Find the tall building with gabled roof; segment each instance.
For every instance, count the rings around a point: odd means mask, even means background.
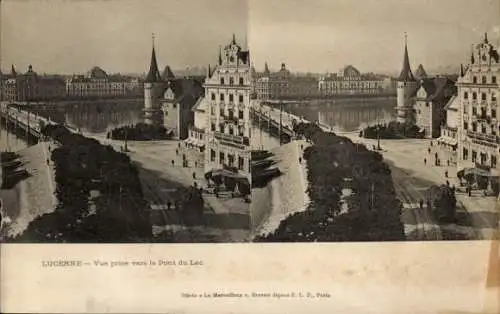
[[[397,115],[397,121],[401,123],[412,121],[413,105],[413,101],[412,97],[417,87],[417,82],[411,70],[408,53],[407,44],[407,38],[405,33],[405,38],[404,55],[402,69],[398,78],[397,79],[397,105],[396,109]]]
[[[473,46],[470,58],[470,62],[465,68],[457,83],[460,104],[459,115],[462,119],[458,125],[458,162],[459,170],[468,167],[478,167],[490,171],[491,176],[500,176],[500,165],[498,161],[500,157],[500,107],[498,101],[500,94],[500,60],[498,50],[488,40],[486,33],[481,42]]]
[[[240,175],[247,177],[250,183],[250,138],[251,134],[250,109],[250,96],[252,88],[251,66],[249,52],[236,43],[234,36],[232,40],[224,49],[219,51],[218,63],[211,76],[207,77],[204,84],[205,90],[205,99],[208,103],[207,114],[207,122],[205,160],[205,172],[228,167],[237,169]]]

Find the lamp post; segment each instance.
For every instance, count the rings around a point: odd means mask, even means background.
[[[280,102],[280,106],[279,123],[279,141],[280,147],[282,144],[282,116],[283,108],[283,104],[284,103]]]

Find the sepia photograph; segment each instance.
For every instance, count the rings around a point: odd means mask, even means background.
[[[437,241],[498,239],[500,200],[500,56],[500,1],[492,0],[475,1],[473,11],[469,1],[377,1],[213,0],[114,1],[6,0],[0,1],[0,175],[1,243],[211,243]]]

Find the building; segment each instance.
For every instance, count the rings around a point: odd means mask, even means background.
[[[410,66],[408,54],[406,35],[405,36],[405,41],[404,52],[403,65],[400,74],[396,80],[397,101],[396,112],[397,116],[396,120],[400,123],[413,122],[414,119],[413,114],[413,96],[418,87],[418,83],[413,74]]]
[[[463,74],[458,80],[457,84],[460,103],[459,113],[462,118],[458,126],[458,140],[459,168],[474,166],[485,168],[498,172],[499,167],[498,162],[500,137],[499,139],[500,126],[498,114],[499,108],[498,103],[499,91],[500,63],[498,50],[488,41],[486,33],[484,39],[478,44],[473,47],[470,58],[470,62]]]
[[[18,74],[13,65],[11,74],[2,84],[2,96],[5,100],[12,101],[26,102],[31,101],[39,101],[54,100],[64,98],[66,94],[64,79],[58,76],[38,75],[33,69],[32,65],[28,65],[28,71],[23,74]]]
[[[218,62],[213,72],[206,79],[204,84],[205,90],[205,101],[209,104],[206,112],[207,118],[205,160],[204,164],[206,172],[226,166],[237,168],[239,173],[247,177],[250,183],[250,142],[251,132],[250,109],[250,96],[252,88],[252,81],[249,51],[238,45],[233,34],[233,40],[219,53]]]
[[[445,107],[449,100],[456,92],[455,82],[445,77],[428,77],[425,73],[425,77],[422,73],[424,67],[419,67],[422,71],[417,71],[415,75],[419,72],[420,81],[418,83],[416,91],[413,97],[414,117],[414,122],[424,133],[427,138],[435,138],[440,136],[441,132],[441,127],[445,121],[446,117],[446,111]]]
[[[194,113],[192,109],[203,94],[203,90],[202,83],[194,79],[188,78],[176,78],[170,70],[171,75],[165,77],[168,83],[161,99],[159,100],[161,110],[163,117],[163,124],[167,131],[170,131],[174,139],[186,139],[189,135],[189,127],[194,124]]]
[[[104,70],[99,67],[94,67],[84,75],[74,75],[66,81],[66,93],[69,98],[104,98],[127,97],[140,96],[142,93],[142,84],[139,79],[120,75],[108,75]]]
[[[353,65],[347,65],[339,70],[338,73],[330,74],[319,79],[318,86],[320,95],[324,97],[346,94],[378,94],[384,92],[384,88],[386,84],[383,77],[372,74],[361,74]]]
[[[260,100],[271,100],[294,99],[317,97],[318,95],[318,82],[316,78],[308,76],[303,76],[293,75],[286,67],[285,63],[282,63],[279,71],[275,72],[270,71],[267,63],[265,63],[264,71],[259,75],[254,73],[252,77],[255,77],[255,89],[256,98]]]
[[[145,122],[149,124],[163,125],[172,135],[174,139],[186,139],[189,135],[189,128],[194,124],[194,115],[193,108],[203,94],[202,82],[198,79],[194,78],[177,78],[174,74],[169,66],[166,66],[162,74],[159,72],[154,43],[153,43],[151,59],[149,71],[144,83],[144,114]]]
[[[445,146],[449,147],[452,151],[456,151],[458,144],[458,130],[460,118],[459,114],[460,106],[460,97],[457,95],[453,95],[450,99],[446,105],[445,108],[446,113],[445,122],[441,127],[441,135],[437,141]]]

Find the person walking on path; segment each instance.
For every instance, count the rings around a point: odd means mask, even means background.
[[[432,153],[431,152],[431,148],[428,148],[428,154]]]
[[[424,165],[426,165],[427,161],[426,157],[425,159],[424,157]]]
[[[171,166],[174,166],[175,162],[172,158],[171,164],[173,165]]]
[[[193,179],[196,179],[196,172],[193,172],[192,175]]]
[[[445,174],[445,178],[448,178],[448,170],[446,170],[444,174]]]
[[[423,205],[424,203],[423,199],[420,199],[419,203],[420,209],[423,209]]]

